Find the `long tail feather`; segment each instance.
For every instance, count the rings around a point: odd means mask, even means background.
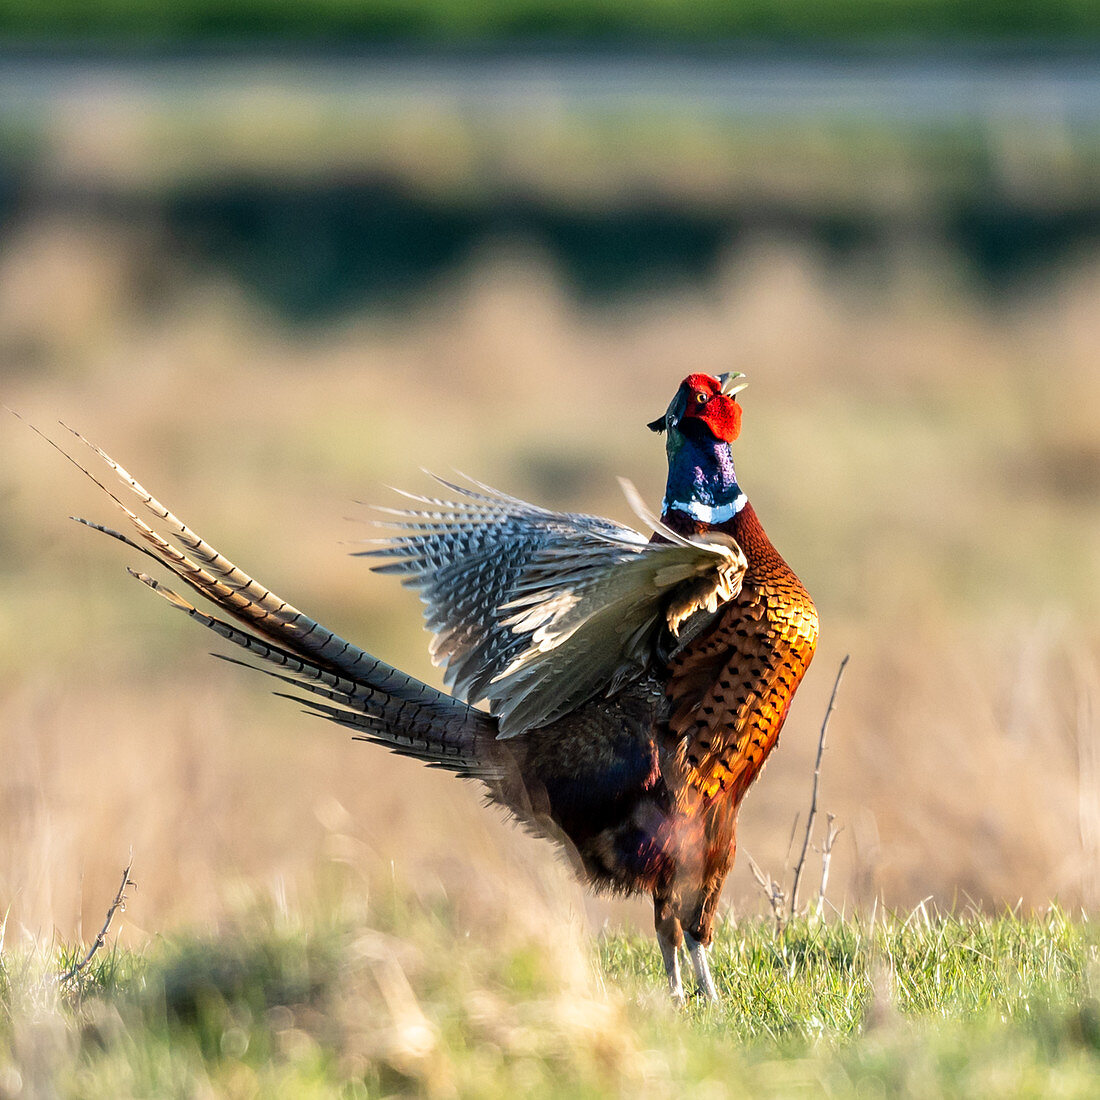
[[[72,433],[96,454],[166,533],[167,537],[126,505],[117,493],[71,455],[35,428],[36,432],[50,443],[112,499],[134,529],[133,536],[76,516],[77,522],[111,537],[154,560],[243,627],[206,612],[148,574],[131,569],[131,574],[195,621],[246,651],[261,664],[237,661],[324,700],[292,695],[313,713],[352,729],[357,738],[381,744],[394,751],[467,776],[489,779],[499,774],[495,759],[496,722],[490,716],[390,666],[319,624],[246,574],[180,520],[108,454],[76,432]]]
[[[396,700],[370,686],[347,680],[294,653],[288,652],[194,607],[189,602],[148,575],[131,570],[131,574],[191,618],[264,661],[279,667],[281,672],[217,653],[215,657],[265,674],[301,690],[332,700],[340,706],[323,705],[315,700],[281,692],[274,692],[355,731],[358,739],[378,743],[398,753],[441,766],[469,777],[488,779],[498,776],[500,771],[486,758],[485,746],[492,740],[494,728],[487,717],[475,711],[468,712],[487,720],[483,737],[470,740],[468,724],[459,722],[450,706],[438,710],[429,703],[412,704]]]

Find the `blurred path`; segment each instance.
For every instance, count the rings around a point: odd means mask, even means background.
[[[489,114],[512,115],[526,111],[659,106],[661,110],[733,117],[870,116],[911,123],[1024,121],[1100,125],[1100,57],[1085,52],[1013,57],[948,50],[944,53],[830,57],[769,54],[731,57],[554,52],[537,55],[479,54],[219,54],[175,55],[148,59],[0,53],[0,114],[50,110],[76,98],[97,97],[205,101],[250,97],[265,88],[344,103],[358,102],[371,111],[420,99]]]

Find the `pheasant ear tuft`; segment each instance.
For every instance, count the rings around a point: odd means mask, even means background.
[[[661,416],[661,417],[648,423],[647,426],[651,431],[658,433],[664,432],[666,428],[666,420],[665,416]]]

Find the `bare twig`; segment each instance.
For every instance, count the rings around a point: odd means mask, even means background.
[[[841,662],[836,676],[829,703],[821,728],[814,771],[811,801],[801,853],[795,870],[791,894],[790,913],[797,913],[799,888],[810,843],[811,834],[817,811],[817,801],[821,767],[829,721],[834,710],[837,695],[841,680],[850,656],[846,655]]]
[[[746,852],[746,857],[753,875],[763,891],[772,910],[776,925],[776,932],[780,933],[785,926],[788,918],[788,913],[786,905],[786,896],[780,884],[769,876],[765,875],[753,858]]]
[[[821,850],[821,876],[819,892],[816,909],[816,915],[819,920],[822,915],[824,906],[829,874],[832,851],[836,840],[844,828],[835,826],[835,814],[827,813],[826,831]]]
[[[64,983],[70,981],[85,968],[99,949],[103,946],[112,921],[117,911],[125,911],[126,896],[125,892],[128,886],[136,888],[136,884],[129,877],[133,862],[133,855],[131,850],[130,859],[122,875],[122,880],[114,900],[108,910],[104,924],[83,959],[59,977],[59,982]]]
[[[1077,662],[1077,681],[1076,735],[1078,794],[1078,826],[1084,866],[1082,887],[1086,904],[1094,904],[1100,892],[1100,880],[1097,873],[1097,865],[1100,854],[1100,800],[1097,796],[1097,780],[1100,775],[1100,754],[1094,729],[1093,682],[1082,662]]]
[[[790,864],[798,824],[801,813],[797,811],[794,817],[784,860],[784,867]]]

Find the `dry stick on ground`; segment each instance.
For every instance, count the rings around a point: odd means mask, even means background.
[[[136,884],[129,877],[133,862],[133,856],[131,851],[130,859],[123,873],[121,883],[115,898],[107,913],[105,921],[99,933],[83,959],[59,977],[59,982],[64,983],[72,979],[85,968],[99,949],[103,946],[108,931],[116,912],[121,909],[125,910],[126,897],[125,892],[128,886],[136,888]]]
[[[783,930],[789,915],[786,907],[787,897],[780,883],[764,873],[747,852],[745,854],[753,874],[768,900],[775,920],[777,933]],[[790,860],[800,814],[796,813],[792,826],[784,863]]]
[[[832,813],[827,813],[827,820],[826,831],[821,850],[822,861],[821,866],[821,877],[815,917],[820,918],[823,913],[832,852],[836,839],[843,830],[843,827],[838,827],[834,824],[836,815]]]
[[[1100,753],[1095,733],[1094,674],[1082,661],[1074,659],[1077,686],[1076,734],[1078,794],[1078,828],[1083,859],[1082,888],[1086,904],[1095,904],[1100,895],[1100,876],[1097,869],[1100,863],[1100,800],[1097,793],[1100,788],[1097,781],[1100,776]]]
[[[764,892],[771,907],[776,926],[776,933],[781,932],[787,921],[786,896],[779,882],[764,873],[752,857],[746,852],[746,856],[752,873]]]
[[[835,708],[836,699],[841,680],[851,655],[846,655],[841,662],[836,676],[827,710],[821,728],[814,771],[811,799],[802,850],[795,869],[791,895],[790,911],[792,915],[798,912],[798,897],[800,884],[810,843],[812,829],[816,817],[818,793],[822,760],[830,718]]]
[[[787,897],[779,882],[764,874],[749,854],[745,853],[752,872],[767,898],[775,920],[777,934],[783,931],[789,918],[797,913],[797,896],[817,809],[817,798],[822,760],[829,720],[834,709],[840,682],[851,655],[846,655],[840,664],[820,733],[814,775],[810,808],[802,850],[795,872],[789,908],[787,904]],[[822,874],[818,908],[819,916],[822,909],[833,845],[841,830],[833,825],[835,815],[829,814],[827,831],[822,850]],[[798,819],[796,814],[788,850],[788,860]]]

